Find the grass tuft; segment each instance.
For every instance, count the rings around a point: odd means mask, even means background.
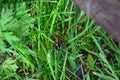
[[[120,80],[120,48],[119,43],[114,40],[114,39],[98,26],[94,22],[91,18],[87,16],[84,12],[76,7],[73,3],[68,0],[0,0],[0,80],[109,80]]]

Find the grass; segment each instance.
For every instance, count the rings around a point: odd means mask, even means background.
[[[95,22],[82,11],[76,7],[75,7],[73,3],[69,2],[69,0],[39,0],[34,1],[30,0],[11,0],[5,1],[1,0],[0,3],[0,59],[0,80],[14,80],[12,79],[19,80],[109,80],[119,80],[120,76],[120,48],[119,44],[113,39],[107,33],[94,23]]]

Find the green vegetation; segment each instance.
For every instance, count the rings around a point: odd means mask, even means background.
[[[94,21],[89,18],[84,12],[80,10],[67,0],[0,0],[0,80],[119,80],[120,76],[120,47],[118,43],[110,37],[107,33],[94,23]]]

